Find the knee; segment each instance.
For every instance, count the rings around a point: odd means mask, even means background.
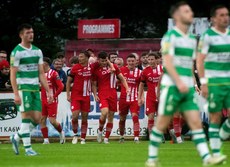
[[[44,125],[45,124],[46,124],[47,117],[41,117],[40,123]]]
[[[210,121],[211,123],[220,124],[221,122],[222,113],[220,112],[216,112],[218,113],[210,113]]]
[[[72,119],[74,120],[78,120],[78,118],[79,114],[77,112],[73,112],[72,115]]]
[[[54,118],[49,118],[50,123],[53,125],[57,124],[56,123],[56,119]]]
[[[121,116],[120,114],[120,121],[125,121],[126,119],[126,114],[125,116]]]

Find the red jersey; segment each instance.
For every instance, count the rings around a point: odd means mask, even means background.
[[[133,70],[129,70],[128,67],[122,67],[120,70],[127,82],[128,86],[130,90],[130,95],[127,95],[125,87],[124,87],[122,83],[121,88],[121,92],[120,99],[126,99],[127,102],[130,102],[137,101],[138,94],[138,90],[139,84],[141,80],[142,71],[137,68],[136,68]]]
[[[163,70],[159,65],[155,68],[153,68],[149,66],[150,67],[147,67],[143,70],[141,80],[142,82],[147,84],[148,89],[147,93],[147,97],[157,98],[156,97],[156,89],[159,82],[160,77],[163,72]]]
[[[49,88],[52,96],[53,96],[55,102],[56,101],[57,103],[58,98],[57,98],[58,96],[62,91],[64,87],[64,86],[60,78],[58,73],[55,70],[51,69],[49,71],[45,73]],[[46,91],[44,87],[41,87],[41,95],[42,101],[43,103],[47,103],[47,95]]]
[[[109,94],[109,92],[115,92],[116,94],[116,89],[117,75],[121,74],[120,73],[120,70],[118,68],[115,64],[113,64],[115,69],[115,71],[111,73],[110,68],[108,67],[100,67],[96,69],[93,73],[93,80],[96,81],[97,81],[98,87],[98,92],[99,96],[104,96]]]
[[[71,98],[72,100],[76,98],[77,100],[79,96],[80,97],[87,97],[91,95],[91,84],[92,74],[94,70],[97,63],[96,63],[85,66],[80,65],[82,64],[75,64],[73,67],[70,72],[70,76],[71,76],[74,78],[73,85],[71,92]]]

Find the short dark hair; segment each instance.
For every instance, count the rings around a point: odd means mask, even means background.
[[[225,5],[220,4],[220,5],[213,6],[210,11],[210,17],[214,17],[216,15],[216,11],[219,9],[225,8],[228,9]]]
[[[8,53],[4,50],[0,50],[0,53],[6,54]]]
[[[85,50],[86,51],[82,51],[78,54],[83,54],[87,57],[89,58],[90,56],[89,52]]]
[[[64,58],[65,56],[64,57],[64,52],[57,52],[56,57],[59,58]]]
[[[32,27],[33,26],[27,23],[24,23],[19,26],[18,27],[18,31],[19,35],[24,29],[31,29]]]
[[[148,58],[150,56],[154,56],[156,60],[158,57],[158,56],[157,52],[151,52],[148,54]]]
[[[98,58],[102,59],[106,59],[108,57],[108,53],[104,51],[101,51],[100,53],[99,51]]]
[[[51,64],[51,59],[47,57],[43,57],[43,61],[49,64],[50,66]]]
[[[135,58],[136,60],[136,56],[135,55],[131,53],[131,55],[130,53],[127,57],[127,59],[130,58]]]
[[[78,57],[76,56],[74,56],[70,58],[69,61],[70,64],[75,64],[79,63]]]
[[[94,50],[90,48],[89,48],[85,50],[89,52],[94,52]]]
[[[142,54],[141,52],[141,57],[147,56],[148,54],[148,52],[143,52]]]
[[[109,60],[110,58],[110,56],[113,55],[117,55],[118,58],[118,53],[114,52],[110,52],[108,55]]]
[[[188,3],[184,1],[181,1],[171,6],[170,11],[170,15],[172,18],[175,13],[180,7],[186,5],[190,5]]]

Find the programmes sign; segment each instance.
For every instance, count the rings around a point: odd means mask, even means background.
[[[79,20],[78,23],[78,37],[79,39],[90,38],[120,38],[120,20],[118,19],[94,19],[92,20]]]

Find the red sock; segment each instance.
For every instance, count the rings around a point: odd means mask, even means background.
[[[60,124],[60,122],[57,127],[54,128],[60,133],[62,132],[62,128]]]
[[[132,117],[133,121],[134,137],[139,137],[140,129],[139,119],[137,115],[136,115]]]
[[[150,133],[154,125],[154,120],[148,120],[148,130]]]
[[[78,120],[74,121],[76,120],[72,120],[72,129],[75,134],[77,134],[78,130]]]
[[[46,127],[42,128],[41,127],[41,131],[44,138],[48,138],[48,128]]]
[[[173,124],[174,130],[176,137],[182,136],[181,135],[181,126],[180,119],[181,121],[180,117],[174,117],[173,120]]]
[[[99,131],[101,131],[102,132],[105,122],[104,120],[99,119]]]
[[[126,120],[122,121],[121,119],[119,122],[119,124],[120,136],[124,136],[125,128],[125,124]]]
[[[81,138],[85,139],[86,137],[88,125],[88,122],[87,121],[83,122],[82,120],[81,129]]]
[[[106,130],[105,138],[109,138],[113,127],[113,123],[107,123]]]

